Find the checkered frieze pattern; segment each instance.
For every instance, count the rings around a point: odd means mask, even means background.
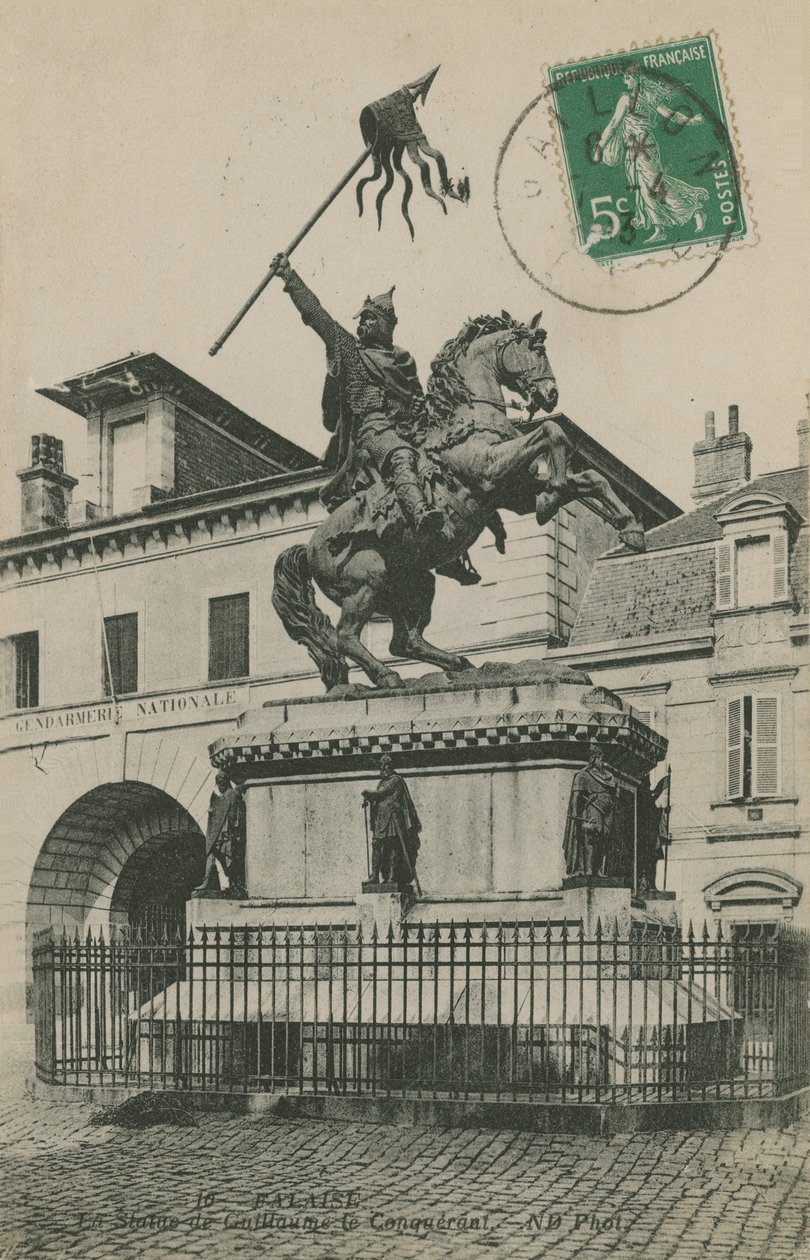
[[[332,759],[357,755],[378,755],[386,752],[399,753],[577,742],[587,745],[591,740],[614,745],[653,765],[664,755],[667,741],[626,713],[591,713],[557,710],[553,712],[512,713],[423,719],[405,726],[381,725],[283,732],[276,736],[241,734],[223,737],[210,749],[215,766],[314,759]]]

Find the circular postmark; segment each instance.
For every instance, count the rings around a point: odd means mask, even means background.
[[[740,169],[731,139],[711,40],[700,37],[677,45],[660,45],[549,70],[549,85],[530,102],[512,125],[499,152],[495,176],[495,209],[507,246],[521,269],[550,294],[572,306],[595,313],[636,314],[663,307],[692,291],[716,270],[730,244],[751,239]],[[699,68],[686,64],[688,79],[663,68],[673,48],[694,58]]]

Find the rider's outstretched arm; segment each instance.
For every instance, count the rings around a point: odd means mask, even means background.
[[[301,315],[303,322],[312,328],[323,340],[329,353],[335,352],[340,343],[348,339],[354,344],[353,336],[328,314],[313,292],[293,269],[286,258],[279,256],[278,273],[284,281],[285,290],[288,294]]]

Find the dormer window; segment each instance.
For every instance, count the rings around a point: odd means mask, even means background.
[[[767,495],[740,498],[717,514],[717,519],[723,530],[723,539],[717,543],[716,562],[716,606],[718,610],[767,606],[787,601],[789,594],[788,569],[789,537],[788,528],[795,514],[788,505]]]

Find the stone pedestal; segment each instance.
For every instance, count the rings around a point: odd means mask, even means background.
[[[396,692],[351,688],[346,698],[297,699],[246,712],[235,731],[212,745],[212,762],[244,785],[247,820],[247,875],[249,898],[301,901],[355,898],[367,875],[361,790],[377,781],[381,753],[391,752],[396,770],[405,776],[423,826],[417,873],[424,895],[412,910],[421,917],[424,902],[436,897],[453,906],[452,918],[498,921],[504,902],[535,895],[542,906],[560,890],[565,874],[562,846],[573,776],[587,761],[590,741],[598,740],[621,771],[626,789],[645,778],[665,753],[665,741],[623,708],[620,699],[575,671],[531,661],[521,666],[487,666],[452,679],[433,673]]]
[[[370,940],[376,927],[377,939],[385,940],[389,932],[389,928],[393,926],[394,934],[398,936],[403,916],[403,899],[395,885],[385,884],[378,884],[370,891],[363,891],[357,899],[357,915],[358,923],[362,930],[364,940]]]
[[[620,881],[598,876],[575,876],[563,879],[563,910],[566,920],[578,920],[582,922],[584,935],[589,938],[595,937],[598,921],[605,937],[614,931],[614,925],[618,923],[618,934],[625,938],[630,930],[632,893],[630,887]]]

